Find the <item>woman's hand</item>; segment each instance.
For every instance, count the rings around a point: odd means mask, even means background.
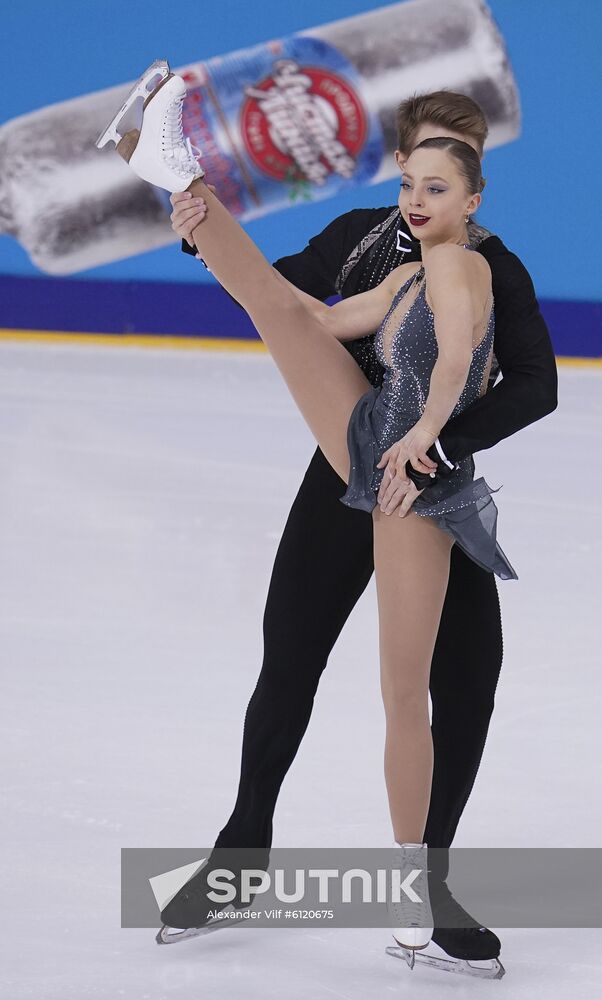
[[[192,236],[193,231],[205,218],[207,211],[206,202],[201,198],[193,198],[191,191],[171,193],[170,201],[174,209],[170,216],[172,228],[181,238],[185,239],[191,247],[195,246]],[[210,191],[216,193],[215,186],[207,185]]]
[[[388,514],[401,504],[400,516],[404,516],[410,508],[417,496],[421,493],[407,477],[405,472],[406,464],[409,460],[415,470],[425,473],[435,472],[438,466],[425,454],[437,437],[418,423],[410,431],[383,454],[377,468],[386,468],[377,498],[383,512]]]
[[[428,456],[427,452],[437,438],[437,434],[432,432],[418,421],[398,443],[403,445],[406,453],[406,458],[415,470],[424,473],[436,472],[437,464]]]
[[[399,516],[403,517],[409,512],[415,500],[424,490],[418,490],[413,481],[406,479],[400,480],[399,477],[389,476],[386,469],[378,498],[383,514],[390,515],[399,505]]]

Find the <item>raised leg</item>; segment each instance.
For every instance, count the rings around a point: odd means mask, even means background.
[[[308,309],[283,282],[239,224],[202,181],[196,180],[189,188],[194,195],[203,197],[208,207],[207,217],[193,231],[192,237],[201,255],[216,278],[247,311],[281,372],[305,420],[331,465],[344,481],[348,482],[349,462],[346,440],[349,417],[358,400],[370,387],[368,380],[344,346],[325,330]]]
[[[412,513],[405,518],[384,515],[377,506],[373,512],[374,534],[374,557],[378,603],[382,693],[386,720],[385,777],[395,841],[422,843],[430,799],[433,764],[433,747],[428,710],[429,672],[448,581],[450,554],[453,543],[451,537],[425,518]]]

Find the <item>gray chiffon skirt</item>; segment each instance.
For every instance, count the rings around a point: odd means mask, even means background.
[[[416,515],[431,517],[438,526],[452,536],[461,549],[483,569],[495,574],[502,579],[518,579],[517,574],[498,543],[496,538],[498,509],[491,495],[499,490],[492,490],[482,477],[474,481],[474,465],[471,457],[463,460],[453,474],[427,488],[414,502],[411,509]],[[380,390],[373,387],[356,404],[348,423],[347,440],[350,459],[350,476],[348,488],[340,500],[346,506],[370,512],[374,509],[385,469],[376,468],[382,455],[395,441],[386,441],[384,433],[387,413],[379,402]],[[397,426],[395,440],[399,440],[417,421],[415,414],[408,414],[407,428]]]

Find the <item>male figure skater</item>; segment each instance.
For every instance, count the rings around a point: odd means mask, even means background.
[[[286,522],[275,560],[264,616],[264,661],[244,722],[240,782],[233,812],[218,837],[208,868],[219,862],[219,848],[257,848],[267,860],[272,839],[272,819],[279,790],[307,728],[318,683],[337,638],[373,573],[372,518],[339,502],[347,487],[317,448]],[[430,673],[434,767],[429,813],[423,839],[432,847],[449,848],[474,783],[486,740],[503,653],[499,603],[494,576],[481,569],[455,545],[452,550],[449,581]],[[495,312],[494,360],[487,393],[446,425],[430,452],[436,476],[467,455],[489,448],[556,409],[557,375],[552,345],[526,269],[495,235],[471,222],[469,232],[472,244],[486,257],[492,271]],[[376,286],[397,265],[420,259],[420,250],[397,206],[353,210],[335,219],[299,253],[278,260],[273,266],[298,287],[322,301],[338,293],[345,298]],[[451,136],[469,143],[482,155],[488,128],[479,106],[467,96],[444,90],[404,100],[399,107],[397,162],[401,170],[414,145],[432,136]],[[500,939],[467,914],[447,889],[448,864],[429,874],[435,928],[431,938],[469,972],[466,960],[498,959]],[[202,871],[178,893],[160,916],[172,927],[201,927],[208,907]],[[198,221],[189,191],[171,195],[173,229],[183,237],[182,250],[196,255],[191,235]],[[345,343],[372,384],[380,386],[383,372],[374,354],[373,336]],[[386,513],[395,511],[401,498],[383,487],[378,499]],[[420,489],[427,483],[409,466],[408,475]]]

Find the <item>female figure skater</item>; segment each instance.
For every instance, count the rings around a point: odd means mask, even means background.
[[[428,712],[429,670],[448,580],[450,550],[455,541],[480,565],[504,579],[518,578],[496,541],[497,510],[484,479],[473,481],[470,457],[435,484],[419,492],[399,466],[389,484],[406,497],[400,517],[383,514],[376,501],[389,460],[411,443],[418,471],[429,474],[433,466],[426,454],[446,421],[486,391],[493,345],[493,304],[490,268],[483,256],[469,249],[466,225],[481,200],[482,181],[478,154],[471,146],[453,138],[426,139],[408,157],[398,203],[421,247],[423,263],[398,266],[374,289],[329,307],[297,289],[273,268],[202,179],[204,173],[181,129],[181,109],[187,85],[171,73],[146,98],[141,128],[121,137],[116,127],[157,70],[154,64],[96,143],[100,148],[112,139],[137,175],[172,192],[189,189],[206,211],[192,235],[201,256],[221,284],[246,309],[279,368],[303,416],[333,468],[348,485],[342,502],[372,513],[379,624],[381,686],[386,718],[385,776],[399,866],[404,870],[420,869],[422,879],[411,884],[420,901],[405,899],[392,909],[400,924],[393,936],[404,949],[426,948],[432,932],[426,873],[426,845],[422,841],[429,804],[432,769],[432,740]],[[374,389],[340,341],[362,338],[377,329],[376,350],[386,372],[381,389]]]

